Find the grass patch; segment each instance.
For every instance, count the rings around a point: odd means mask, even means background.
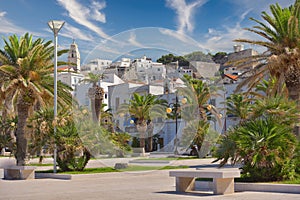
[[[199,159],[198,157],[194,156],[189,156],[185,157],[170,157],[154,158],[145,158],[135,159],[138,160],[163,160],[167,161],[180,160],[184,160],[195,159]]]
[[[52,166],[54,165],[49,163],[47,164],[43,163],[45,164],[41,163],[42,164],[38,163],[31,163],[27,165],[30,166]]]
[[[124,169],[118,170],[115,169],[110,167],[96,168],[86,168],[82,171],[76,171],[62,172],[61,170],[57,170],[57,173],[62,174],[85,174],[102,173],[118,172],[135,171],[140,171],[159,170],[164,170],[175,169],[188,168],[188,166],[163,166],[165,167],[157,166],[147,166],[133,165],[129,165],[129,167]],[[53,173],[53,170],[44,170],[42,171],[35,171],[38,173]]]
[[[113,169],[115,168],[108,167],[105,167],[101,168],[86,168],[82,171],[74,171],[62,172],[61,170],[57,170],[57,173],[62,174],[86,174],[101,173],[118,172],[118,170]],[[53,173],[53,170],[44,170],[42,171],[35,171],[38,173]]]

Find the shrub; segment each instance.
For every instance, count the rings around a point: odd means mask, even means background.
[[[248,121],[232,129],[225,135],[221,138],[220,145],[216,152],[217,161],[221,160],[221,166],[225,164],[230,160],[233,164],[242,163],[242,175],[252,181],[274,181],[294,178],[296,170],[295,160],[292,159],[297,155],[296,146],[297,148],[297,140],[290,126],[278,123],[278,119],[273,117],[267,117],[265,118],[259,118]]]

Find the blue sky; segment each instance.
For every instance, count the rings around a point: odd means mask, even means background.
[[[147,54],[152,48],[160,53],[167,52],[178,54],[184,54],[198,50],[214,53],[220,51],[232,52],[233,40],[239,38],[252,38],[257,37],[242,29],[254,25],[249,19],[250,16],[260,20],[260,13],[264,10],[268,11],[269,5],[278,2],[282,7],[286,7],[294,3],[294,0],[0,0],[0,35],[6,37],[13,34],[22,35],[27,32],[47,40],[53,40],[53,34],[47,25],[48,21],[54,19],[62,20],[66,22],[59,34],[59,48],[68,48],[74,38],[79,47],[82,63],[96,57],[108,59],[112,59],[125,55],[129,55],[133,52],[139,52],[143,55],[143,49],[147,49]],[[1,40],[0,47],[4,48]]]

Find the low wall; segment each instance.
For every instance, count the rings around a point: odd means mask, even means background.
[[[262,183],[243,183],[235,182],[235,190],[236,192],[247,191],[265,192],[269,192],[288,193],[295,193],[300,194],[300,184],[282,184]],[[195,184],[195,190],[206,191],[211,191],[213,187],[213,183],[210,181],[196,181]]]

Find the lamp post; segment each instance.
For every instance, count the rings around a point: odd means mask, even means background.
[[[170,103],[167,109],[166,108],[166,112],[169,114],[172,113],[173,109],[174,110],[175,118],[175,139],[174,146],[175,144],[174,154],[177,155],[178,155],[178,125],[179,109],[180,106],[178,101],[178,97],[177,92],[175,98],[175,103]],[[183,98],[181,101],[182,104],[185,104],[187,100],[186,98]]]
[[[65,22],[64,21],[52,20],[48,22],[48,24],[49,28],[53,31],[54,35],[54,121],[56,120],[57,116],[57,41],[58,33],[63,26]],[[57,171],[56,161],[57,159],[57,147],[55,142],[54,147],[54,153],[53,172],[56,173]],[[56,135],[56,123],[54,123],[54,135]]]

